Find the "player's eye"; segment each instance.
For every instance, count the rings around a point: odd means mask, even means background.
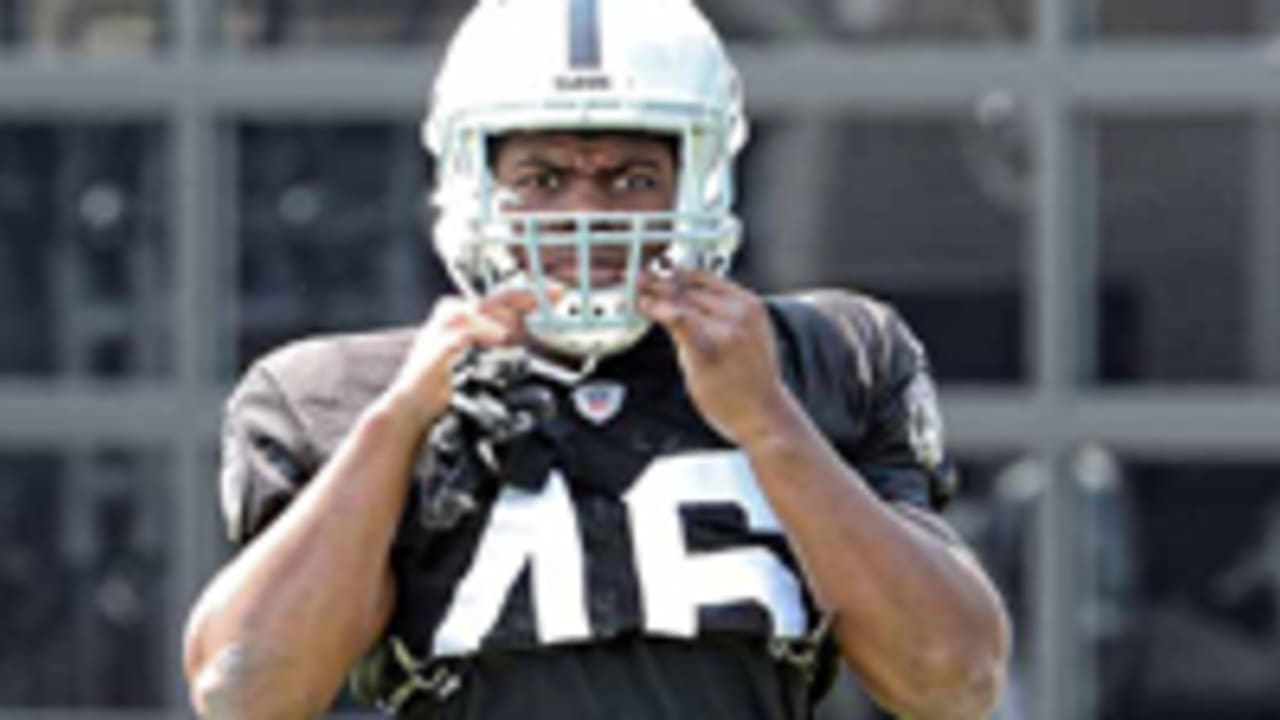
[[[552,169],[546,169],[521,174],[515,181],[515,187],[522,190],[529,191],[549,192],[559,189],[563,184],[563,173]]]
[[[658,179],[653,173],[638,171],[629,171],[620,174],[614,178],[613,185],[615,191],[624,192],[648,191],[658,188]]]

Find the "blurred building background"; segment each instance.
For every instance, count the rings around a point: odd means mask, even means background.
[[[749,231],[739,276],[770,291],[819,284],[859,288],[896,302],[932,349],[952,445],[966,485],[949,516],[979,549],[1010,602],[1017,625],[1017,659],[1001,718],[1163,720],[1280,718],[1280,166],[1280,0],[701,0],[730,40],[744,73],[756,126],[740,186]],[[432,170],[414,141],[427,81],[465,0],[0,0],[0,718],[185,718],[179,663],[180,624],[196,592],[228,553],[218,518],[215,481],[220,403],[253,355],[299,334],[416,321],[445,284],[426,241],[424,191]],[[872,717],[846,680],[831,697],[823,717]]]

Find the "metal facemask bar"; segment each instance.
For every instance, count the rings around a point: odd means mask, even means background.
[[[613,213],[519,213],[505,212],[482,229],[483,283],[487,289],[514,284],[523,275],[539,299],[539,309],[527,319],[532,329],[554,332],[565,332],[631,328],[644,323],[636,311],[638,281],[642,270],[661,273],[676,267],[698,267],[723,273],[737,233],[737,219],[716,213],[641,212]],[[605,287],[593,286],[591,271],[592,251],[612,251],[619,247],[627,253],[621,283]],[[577,268],[577,282],[568,286],[548,274],[543,249],[571,249]],[[667,248],[650,262],[650,267],[641,267],[647,250],[656,246]],[[567,294],[554,302],[549,288],[560,284]],[[515,258],[523,255],[523,267]]]

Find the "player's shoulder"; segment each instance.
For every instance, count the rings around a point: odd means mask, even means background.
[[[897,317],[897,312],[889,302],[860,291],[841,288],[817,288],[770,296],[767,300],[769,304],[795,316],[800,319],[807,315],[811,317],[817,315],[825,322],[853,323],[865,327],[868,332],[882,332]]]
[[[291,404],[342,404],[378,393],[389,384],[411,345],[416,329],[411,326],[366,332],[317,335],[291,341],[268,352],[255,360],[246,372],[234,397],[248,390],[267,387],[284,397]]]
[[[795,339],[816,342],[838,342],[856,350],[885,349],[895,341],[902,323],[897,311],[886,301],[858,291],[832,288],[821,288],[771,296],[766,301],[783,331]]]

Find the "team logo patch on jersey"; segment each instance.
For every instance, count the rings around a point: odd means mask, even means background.
[[[626,387],[620,383],[611,381],[596,381],[577,387],[573,393],[574,405],[581,416],[597,425],[602,425],[616,416],[621,409],[626,395]]]

